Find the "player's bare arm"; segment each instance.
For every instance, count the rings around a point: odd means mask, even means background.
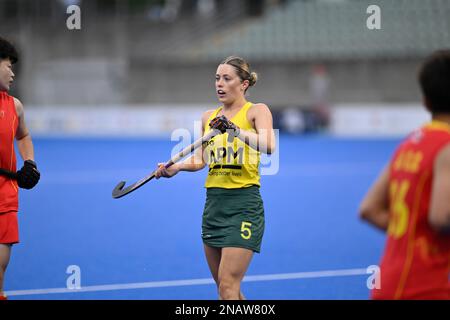
[[[360,206],[359,213],[361,219],[365,220],[376,227],[386,232],[389,222],[389,168],[388,166],[383,169],[383,171],[367,193]]]
[[[246,131],[242,131],[238,138],[246,143],[256,150],[260,151],[264,153],[270,154],[274,152],[276,147],[274,130],[273,129],[273,118],[269,108],[266,104],[261,103],[257,104],[254,104],[249,110],[247,115],[248,119],[253,125],[256,131],[256,134],[252,132]]]
[[[18,128],[16,134],[17,145],[21,156],[23,160],[34,160],[34,150],[32,141],[31,136],[25,122],[24,109],[23,105],[19,99],[14,98],[15,107],[18,118]]]
[[[436,159],[434,167],[433,181],[429,216],[428,216],[430,225],[439,232],[450,233],[450,145],[448,145],[440,152]]]
[[[18,128],[15,136],[20,155],[24,161],[24,165],[22,167],[17,173],[17,180],[19,187],[26,189],[31,189],[37,184],[40,179],[40,172],[38,171],[36,163],[34,161],[34,149],[31,137],[25,122],[24,112],[24,108],[22,104],[18,99],[14,98],[14,102],[18,119]]]
[[[179,170],[182,171],[187,171],[192,172],[197,171],[203,169],[206,165],[203,155],[204,151],[204,147],[202,145],[202,148],[197,149],[193,155],[184,161],[180,163],[179,164]],[[201,122],[202,122],[201,134],[202,136],[205,131],[205,129],[208,124],[207,123],[208,118],[209,118],[214,111],[215,110],[209,110],[205,112],[204,112],[202,116]]]
[[[175,163],[175,164],[168,168],[163,167],[161,162],[158,164],[159,168],[155,176],[158,180],[161,177],[169,178],[174,176],[180,171],[184,171],[193,172],[198,171],[204,168],[206,164],[203,157],[204,148],[203,146],[197,149],[193,154],[185,160],[179,163]],[[207,123],[206,123],[211,114],[215,111],[213,110],[209,110],[203,113],[201,121],[202,121],[201,135],[203,135]]]

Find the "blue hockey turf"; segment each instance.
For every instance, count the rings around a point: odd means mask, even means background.
[[[201,218],[205,196],[204,181],[207,172],[181,173],[172,179],[153,181],[123,199],[113,200],[110,192],[120,180],[134,182],[152,171],[158,163],[168,159],[175,144],[168,139],[65,139],[36,138],[35,143],[36,158],[42,175],[40,184],[32,191],[20,191],[20,244],[15,246],[6,276],[5,288],[11,299],[216,299],[217,295],[204,257],[201,237]],[[370,274],[363,274],[368,266],[378,264],[384,245],[384,235],[359,220],[357,214],[358,206],[367,189],[394,151],[400,139],[342,139],[325,136],[293,136],[281,135],[279,146],[279,172],[275,175],[263,176],[261,191],[265,207],[266,225],[261,254],[256,254],[247,273],[249,277],[243,284],[243,291],[249,299],[367,299],[369,294],[366,282]],[[67,267],[77,265],[81,271],[81,287],[90,290],[65,292],[68,278]],[[346,275],[340,273],[355,270],[354,274]]]

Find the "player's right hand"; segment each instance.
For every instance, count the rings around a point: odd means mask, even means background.
[[[179,166],[176,164],[174,164],[168,168],[166,168],[164,167],[164,163],[158,163],[158,168],[155,174],[155,178],[158,179],[161,177],[169,178],[174,176],[175,175],[179,172]]]

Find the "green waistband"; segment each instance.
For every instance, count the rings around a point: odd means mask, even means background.
[[[213,187],[211,188],[207,188],[207,196],[212,196],[219,195],[224,196],[228,195],[232,196],[235,195],[239,195],[255,193],[259,193],[259,186],[254,185],[249,187],[243,188],[236,188],[232,189],[220,188]]]

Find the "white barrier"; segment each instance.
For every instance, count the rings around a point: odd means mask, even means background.
[[[334,106],[331,113],[330,133],[337,136],[375,136],[404,136],[431,119],[430,114],[419,104],[345,104]]]
[[[193,106],[161,105],[159,106],[139,106],[121,107],[117,106],[105,107],[67,106],[59,107],[29,107],[26,111],[26,120],[31,132],[35,136],[73,136],[77,137],[138,136],[168,136],[176,129],[182,128],[193,131],[195,121],[199,122],[204,111],[212,108],[208,106]]]
[[[35,136],[42,136],[109,137],[134,137],[169,136],[174,130],[182,128],[193,132],[195,122],[199,122],[204,111],[216,107],[212,105],[157,105],[143,106],[108,106],[88,107],[84,106],[38,107],[27,107],[26,112],[26,120],[31,132]],[[418,104],[358,104],[341,104],[332,107],[329,132],[336,136],[370,137],[385,136],[403,136],[430,120],[430,114]]]

